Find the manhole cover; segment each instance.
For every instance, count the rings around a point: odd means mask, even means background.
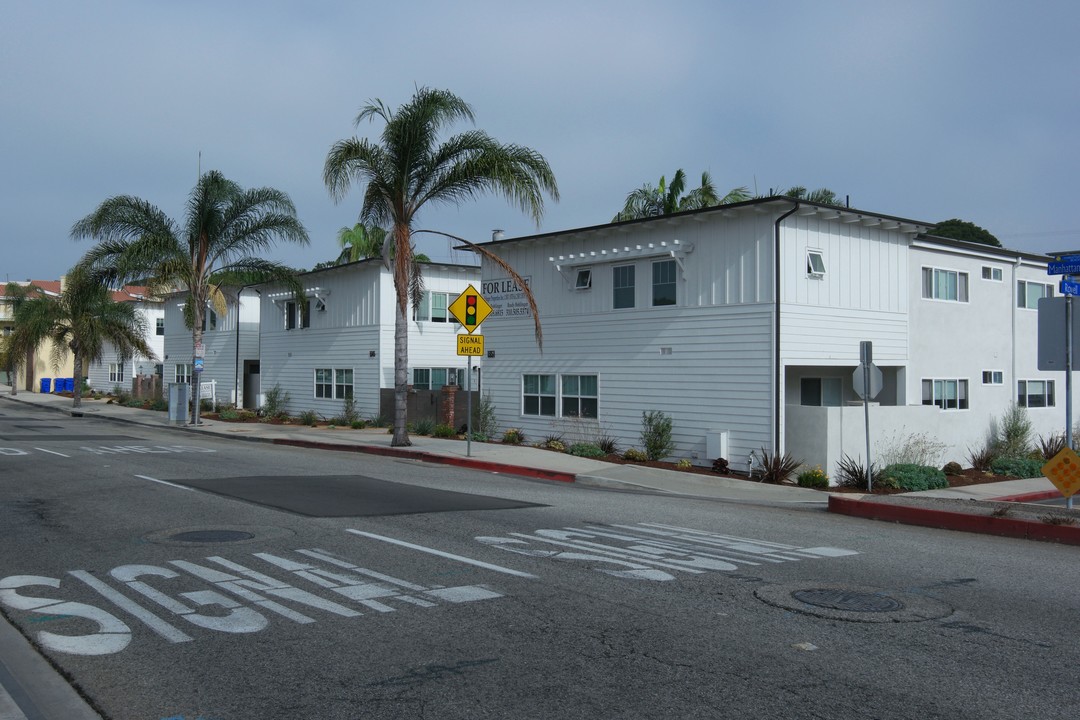
[[[792,593],[792,597],[801,602],[818,607],[853,612],[865,612],[869,613],[884,612],[891,612],[903,609],[903,604],[895,598],[879,593],[871,593],[855,592],[839,589],[820,588],[816,589],[799,590]]]
[[[831,619],[868,623],[915,622],[943,618],[955,612],[952,607],[941,601],[924,595],[869,587],[822,583],[810,586],[786,583],[758,587],[754,593],[755,597],[770,605],[802,614]]]
[[[178,533],[168,536],[169,540],[184,542],[203,543],[217,543],[236,542],[251,539],[255,537],[252,533],[234,530],[196,530]]]

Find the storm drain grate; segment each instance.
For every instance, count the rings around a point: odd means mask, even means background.
[[[792,597],[801,602],[818,607],[849,612],[862,612],[866,613],[893,612],[904,608],[904,604],[892,597],[879,593],[872,593],[856,592],[840,589],[819,588],[800,590],[791,593]]]
[[[177,533],[167,536],[169,540],[184,542],[201,543],[218,543],[237,542],[254,538],[254,534],[242,531],[232,530],[194,530]]]

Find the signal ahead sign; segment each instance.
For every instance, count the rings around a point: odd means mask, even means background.
[[[482,357],[484,354],[484,336],[480,334],[460,334],[456,336],[457,340],[457,356],[473,356]]]
[[[471,335],[491,312],[492,308],[474,287],[470,284],[466,290],[462,293],[447,307],[451,313]]]

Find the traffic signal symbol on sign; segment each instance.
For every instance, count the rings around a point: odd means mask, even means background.
[[[464,327],[471,335],[477,328],[491,312],[492,308],[470,283],[467,289],[452,302],[448,308],[451,313]]]

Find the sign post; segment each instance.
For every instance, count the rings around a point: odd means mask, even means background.
[[[472,415],[472,358],[484,354],[484,336],[474,333],[482,322],[491,313],[492,308],[471,284],[448,307],[449,311],[467,331],[466,335],[457,335],[457,354],[468,356],[466,389],[467,395],[467,411],[466,440],[467,456],[471,457]]]
[[[1059,288],[1065,297],[1065,341],[1066,353],[1065,357],[1066,413],[1066,426],[1065,433],[1068,450],[1074,450],[1074,441],[1072,428],[1072,374],[1073,364],[1072,341],[1073,296],[1080,293],[1080,283],[1074,282],[1070,276],[1080,273],[1080,254],[1059,255],[1054,262],[1048,263],[1047,275],[1064,275]],[[1068,494],[1066,502],[1067,509],[1072,509],[1073,504],[1072,494]]]
[[[864,400],[864,416],[866,432],[866,470],[867,488],[868,492],[872,492],[872,466],[870,452],[869,400],[877,396],[882,388],[883,378],[881,370],[872,363],[872,341],[860,341],[860,364],[853,374],[853,386],[856,393]]]

